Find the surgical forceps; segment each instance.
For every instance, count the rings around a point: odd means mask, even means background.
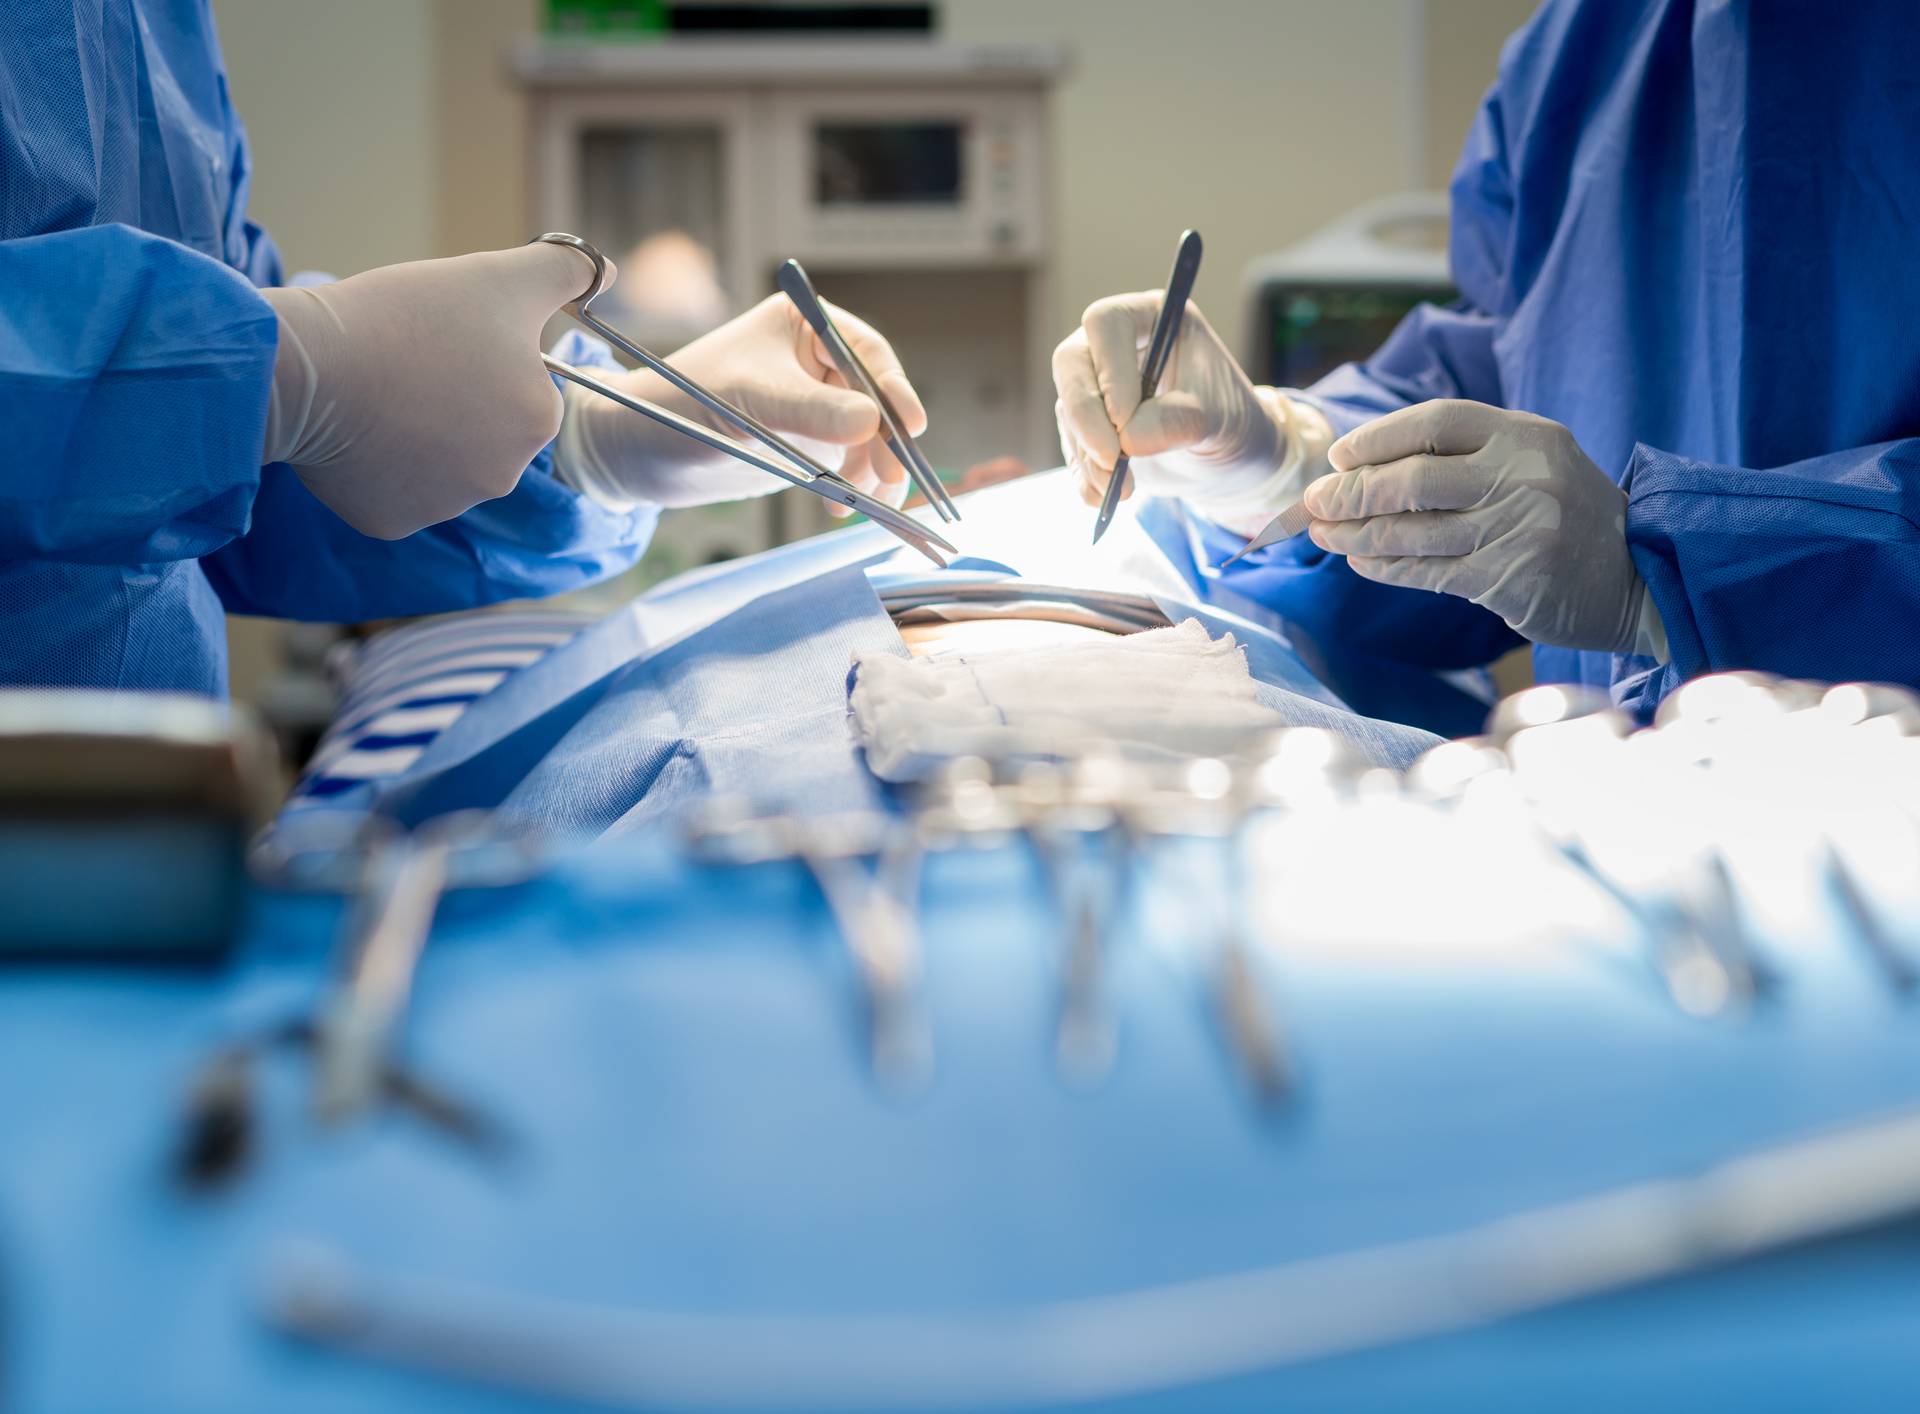
[[[1196,278],[1203,250],[1200,234],[1190,229],[1182,232],[1175,260],[1149,340],[1141,376],[1141,401],[1154,397],[1178,339],[1189,298]],[[1130,473],[1130,458],[1122,454],[1116,462],[1100,506],[1093,534],[1093,542],[1097,544],[1114,518]]]
[[[837,330],[799,261],[788,259],[778,272],[778,283],[823,344],[849,386],[865,393],[879,408],[885,442],[917,488],[944,521],[959,521],[959,512],[940,479],[917,446],[900,415],[848,341]]]
[[[819,496],[858,511],[944,568],[942,553],[957,555],[955,546],[903,512],[863,492],[751,416],[684,375],[658,356],[628,339],[593,312],[591,306],[605,287],[606,261],[594,245],[572,234],[549,232],[536,239],[575,249],[593,264],[593,279],[585,292],[562,308],[576,321],[665,380],[730,425],[776,453],[786,464],[655,404],[633,396],[583,370],[548,355],[542,357],[549,371],[700,443]]]

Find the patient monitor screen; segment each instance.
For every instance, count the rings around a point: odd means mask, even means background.
[[[867,123],[837,122],[816,124],[814,131],[815,200],[820,206],[895,204],[958,204],[963,194],[962,159],[962,124],[950,122]]]

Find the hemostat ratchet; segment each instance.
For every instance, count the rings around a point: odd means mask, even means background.
[[[555,232],[536,239],[576,249],[593,264],[593,279],[584,292],[562,308],[574,320],[665,380],[725,422],[778,455],[772,458],[656,404],[629,394],[586,371],[548,355],[542,356],[549,371],[673,430],[819,496],[858,511],[944,568],[944,554],[959,553],[948,541],[903,512],[862,491],[739,408],[719,397],[607,324],[590,307],[606,285],[606,261],[596,247],[576,235]]]

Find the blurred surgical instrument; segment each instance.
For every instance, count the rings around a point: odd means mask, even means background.
[[[919,998],[920,943],[915,916],[923,851],[911,824],[873,811],[811,816],[757,813],[744,799],[722,796],[707,801],[688,823],[688,841],[697,858],[709,863],[741,866],[789,860],[800,862],[814,878],[857,975],[866,1026],[869,1061],[874,1078],[897,1095],[922,1089],[932,1073],[932,1032]]]
[[[420,840],[404,835],[368,857],[366,883],[354,913],[352,950],[341,984],[319,1013],[315,1095],[315,1112],[330,1125],[351,1119],[371,1108],[380,1088],[380,1075],[407,1004],[415,972],[448,880],[449,860],[456,843],[448,833],[440,832]]]
[[[261,1314],[275,1329],[335,1351],[551,1398],[625,1409],[916,1408],[956,1411],[1116,1400],[1399,1345],[1776,1254],[1801,1246],[1909,1222],[1920,1208],[1920,1115],[1909,1110],[1808,1137],[1776,1141],[1696,1172],[1657,1177],[1445,1233],[1180,1282],[983,1313],[719,1314],[574,1302],[364,1266],[336,1248],[306,1244],[281,1249],[267,1274]]]
[[[1141,401],[1154,397],[1177,341],[1198,270],[1203,250],[1200,234],[1190,229],[1183,232],[1142,366]],[[1123,453],[1116,462],[1100,506],[1092,540],[1098,544],[1113,519],[1130,474],[1130,460]]]

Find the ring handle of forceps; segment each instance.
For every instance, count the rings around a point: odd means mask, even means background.
[[[532,243],[550,243],[576,250],[591,262],[593,269],[593,278],[587,289],[563,306],[568,313],[577,317],[578,311],[593,300],[604,289],[607,262],[602,253],[591,243],[571,233],[547,232],[535,238]]]

